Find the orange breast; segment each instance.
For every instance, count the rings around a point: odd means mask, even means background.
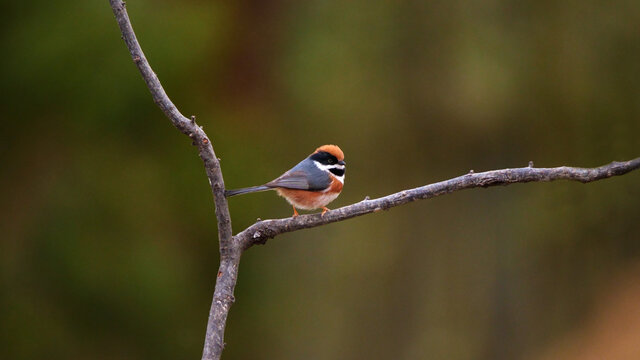
[[[337,198],[343,188],[343,184],[332,176],[332,182],[329,188],[324,191],[313,191],[278,188],[277,190],[278,194],[286,199],[289,203],[298,208],[308,210],[317,209],[325,206]]]

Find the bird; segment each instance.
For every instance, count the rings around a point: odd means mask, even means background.
[[[322,217],[329,209],[325,206],[338,197],[343,188],[345,177],[346,165],[343,152],[338,146],[329,144],[320,146],[306,158],[277,178],[263,185],[225,191],[225,196],[229,197],[237,195],[270,190],[274,190],[291,204],[294,212],[293,217],[299,216],[297,209],[312,210],[322,208]]]

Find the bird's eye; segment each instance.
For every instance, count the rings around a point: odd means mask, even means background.
[[[331,158],[330,158],[327,160],[328,164],[334,164],[334,160]]]

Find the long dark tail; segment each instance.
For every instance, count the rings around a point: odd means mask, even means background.
[[[250,187],[231,190],[226,190],[225,193],[225,197],[229,197],[242,194],[256,192],[264,191],[272,189],[273,188],[263,185],[261,186],[256,186]]]

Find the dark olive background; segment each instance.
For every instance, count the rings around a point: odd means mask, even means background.
[[[632,0],[588,1],[171,1],[129,0],[127,6],[141,45],[172,99],[186,116],[194,114],[212,139],[229,188],[256,185],[274,178],[324,143],[336,143],[345,151],[348,168],[345,189],[333,208],[474,171],[525,166],[531,160],[539,167],[567,165],[589,167],[640,156],[640,2]],[[107,1],[33,1],[3,3],[0,45],[2,125],[0,147],[0,359],[197,359],[200,355],[218,261],[215,218],[211,193],[197,152],[155,106],[124,45]],[[640,172],[591,184],[569,182],[539,183],[464,191],[332,225],[288,234],[249,250],[242,259],[236,297],[227,325],[225,359],[589,359],[640,359]],[[234,231],[242,230],[257,218],[289,217],[292,209],[272,192],[230,199]]]

